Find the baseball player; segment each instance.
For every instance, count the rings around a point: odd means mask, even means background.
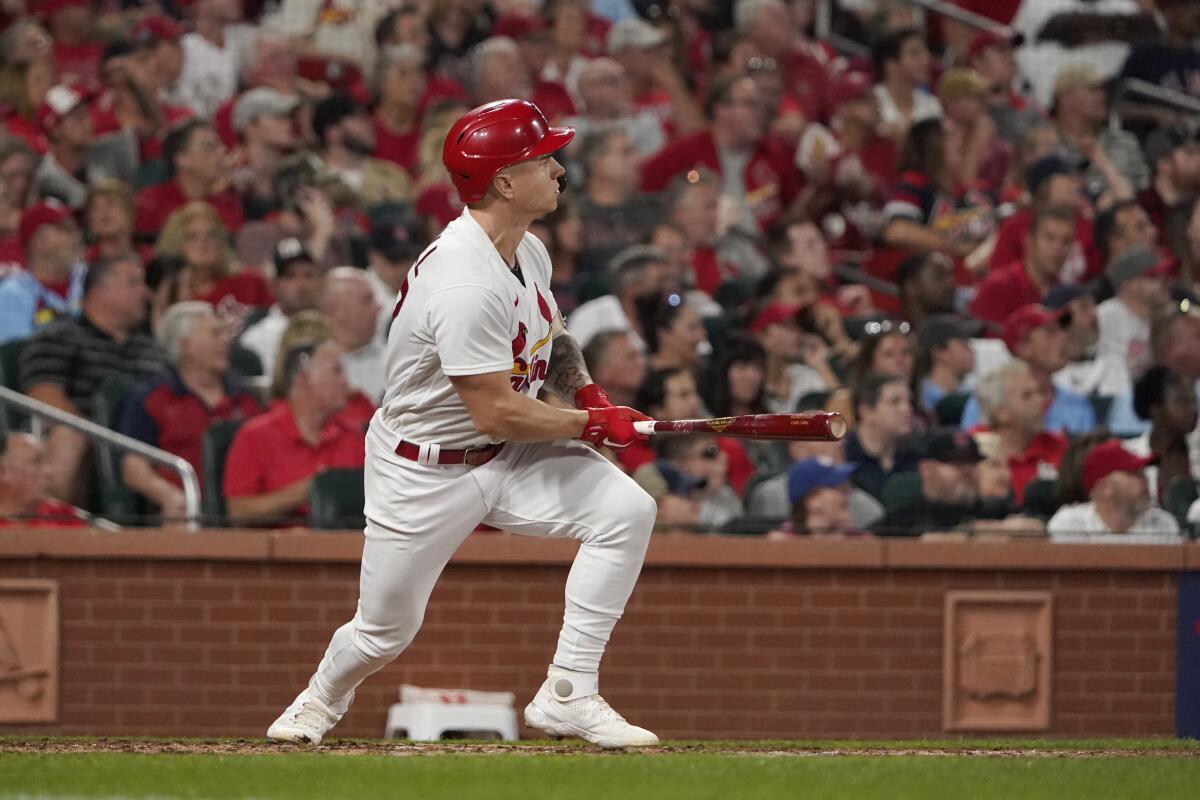
[[[385,397],[367,432],[365,536],[357,614],[337,631],[308,686],[268,729],[269,739],[317,744],[348,710],[358,684],[404,652],[420,627],[429,595],[448,560],[465,538],[481,523],[526,535],[575,538],[582,543],[567,579],[564,621],[548,677],[525,710],[525,723],[552,736],[578,736],[607,749],[656,744],[655,734],[628,723],[599,696],[598,669],[606,644],[639,575],[656,512],[655,502],[626,475],[585,443],[621,448],[645,439],[632,424],[647,417],[627,407],[614,407],[588,374],[578,346],[566,329],[550,289],[551,265],[545,246],[526,230],[531,222],[555,210],[565,170],[553,156],[575,135],[570,127],[551,127],[536,105],[506,99],[475,108],[453,124],[444,143],[443,161],[466,208],[417,259],[401,286],[388,335]],[[536,399],[542,386],[580,410],[561,409]]]

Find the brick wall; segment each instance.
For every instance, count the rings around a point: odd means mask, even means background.
[[[628,611],[613,637],[602,675],[604,694],[625,715],[667,737],[885,737],[941,735],[943,598],[947,589],[1034,589],[1054,591],[1054,735],[1172,734],[1173,729],[1177,571],[1200,561],[1199,548],[1120,548],[1120,560],[1110,550],[1046,545],[924,545],[914,542],[781,543],[675,539],[656,542]],[[357,591],[357,536],[220,533],[195,536],[155,534],[79,535],[51,544],[50,535],[0,535],[0,578],[55,578],[61,583],[61,715],[57,726],[23,726],[21,730],[120,734],[258,736],[306,681],[334,630],[352,615]],[[522,706],[540,683],[559,628],[571,544],[494,536],[473,536],[434,590],[425,625],[407,654],[363,685],[339,735],[377,737],[399,684],[515,691]]]

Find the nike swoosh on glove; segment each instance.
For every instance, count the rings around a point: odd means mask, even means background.
[[[598,446],[607,446],[616,449],[622,449],[636,443],[645,443],[649,437],[636,431],[633,425],[634,421],[643,421],[652,419],[631,408],[622,406],[610,406],[605,408],[596,408],[588,409],[588,420],[579,438]]]

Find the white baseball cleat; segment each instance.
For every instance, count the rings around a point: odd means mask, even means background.
[[[550,667],[547,678],[533,699],[525,708],[524,716],[527,726],[540,730],[553,737],[578,737],[606,749],[655,745],[660,741],[654,733],[630,724],[599,695],[597,676]]]
[[[268,739],[285,742],[319,745],[326,733],[336,725],[340,718],[326,705],[305,688],[293,702],[269,728],[266,735]]]

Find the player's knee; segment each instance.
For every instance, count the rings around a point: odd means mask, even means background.
[[[627,493],[628,496],[621,507],[627,518],[631,529],[640,534],[649,535],[654,526],[657,514],[657,504],[653,497],[636,485],[633,490]]]

